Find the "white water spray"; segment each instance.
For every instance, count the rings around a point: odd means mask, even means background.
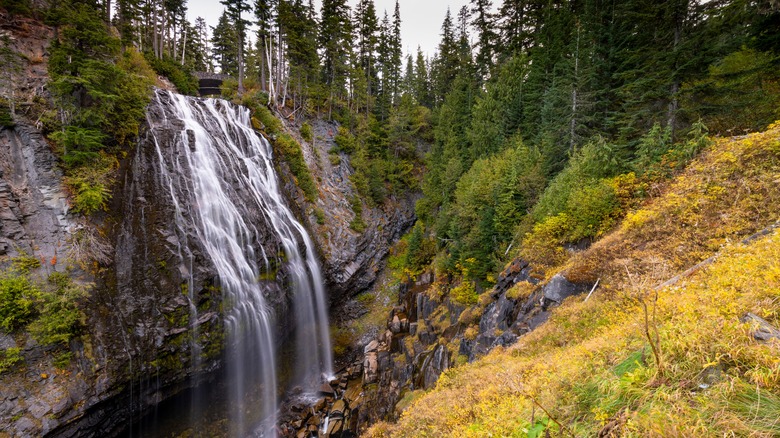
[[[164,186],[168,187],[178,216],[173,218],[182,234],[186,223],[193,222],[198,239],[215,267],[225,302],[225,321],[229,338],[229,353],[225,360],[233,382],[231,397],[238,407],[233,411],[231,428],[234,435],[244,435],[253,427],[245,413],[254,410],[244,404],[252,400],[260,399],[262,424],[255,432],[265,436],[273,436],[277,401],[277,370],[275,344],[277,323],[271,303],[280,301],[276,284],[277,271],[284,271],[293,292],[293,306],[296,317],[297,383],[311,387],[333,373],[327,314],[327,303],[321,274],[310,238],[283,200],[271,158],[272,150],[268,142],[253,131],[248,110],[220,100],[191,98],[157,90],[153,102],[164,114],[163,120],[149,121],[153,136],[155,125],[182,126],[173,144],[162,145],[155,135],[155,144]],[[265,248],[260,244],[267,232],[273,232],[279,247]],[[175,151],[164,151],[164,147],[174,147]],[[181,207],[188,202],[193,204],[187,208]],[[254,218],[262,218],[260,225]]]

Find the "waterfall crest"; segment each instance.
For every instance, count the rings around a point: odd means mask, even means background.
[[[168,196],[175,208],[174,220],[179,236],[181,271],[193,270],[186,236],[194,234],[215,269],[224,302],[224,317],[228,338],[225,362],[231,378],[231,396],[237,407],[231,418],[232,435],[254,434],[271,436],[275,421],[278,378],[276,342],[283,335],[278,333],[276,317],[280,309],[291,304],[295,317],[296,367],[293,383],[311,388],[333,372],[327,317],[327,302],[322,278],[311,239],[284,202],[272,160],[272,149],[269,142],[252,130],[249,110],[218,99],[196,99],[157,89],[150,107],[155,116],[148,119],[159,164],[159,184],[169,189],[159,196]],[[174,130],[173,140],[159,141],[155,129]],[[189,287],[191,322],[197,321],[197,303]],[[246,403],[261,404],[259,415],[248,419]]]

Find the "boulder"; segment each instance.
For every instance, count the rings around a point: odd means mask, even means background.
[[[584,288],[570,282],[561,274],[557,274],[542,288],[545,302],[545,308],[554,302],[555,303],[560,304],[567,298],[582,292]]]
[[[752,335],[757,340],[766,342],[772,339],[780,339],[780,331],[769,323],[769,322],[758,316],[748,311],[740,320],[743,323],[750,323],[753,327]]]
[[[376,382],[377,378],[378,370],[377,352],[370,352],[365,355],[363,366],[363,384],[370,384]]]
[[[333,397],[335,393],[335,392],[331,386],[332,385],[326,384],[322,384],[320,388],[319,389],[319,394],[323,396],[328,397],[328,396]]]

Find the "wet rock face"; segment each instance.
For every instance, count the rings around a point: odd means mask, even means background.
[[[57,159],[51,152],[49,146],[38,131],[26,124],[20,123],[13,128],[0,130],[0,256],[16,257],[23,253],[38,258],[48,270],[64,270],[64,262],[70,248],[70,236],[82,227],[68,212],[67,194],[61,184],[62,174],[56,165]]]
[[[65,272],[73,252],[73,235],[84,230],[84,225],[68,213],[67,195],[61,183],[63,175],[56,165],[57,161],[41,134],[26,122],[18,120],[15,127],[0,129],[0,261],[24,255],[34,257],[42,263],[35,273],[40,281],[53,272]],[[87,380],[92,376],[82,374],[65,377],[57,374],[46,351],[42,350],[30,336],[13,336],[2,333],[0,337],[0,349],[20,348],[26,364],[23,376],[6,373],[0,377],[0,429],[16,436],[34,436],[50,432],[78,415],[73,406],[87,398],[89,384]],[[92,371],[91,365],[83,363],[83,347],[74,344],[75,367]],[[70,274],[77,276],[77,281],[91,281],[90,275],[77,271]]]
[[[25,102],[25,106],[31,102],[34,96],[40,96],[45,94],[44,86],[48,78],[48,49],[54,36],[54,29],[34,19],[11,14],[4,10],[0,10],[0,38],[5,40],[4,45],[20,56],[17,60],[18,71],[9,73],[13,77],[4,79],[10,79],[7,83],[0,79],[0,87],[7,86],[13,86],[13,94],[19,102]],[[50,6],[38,5],[42,10]]]

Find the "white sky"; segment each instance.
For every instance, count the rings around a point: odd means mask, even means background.
[[[426,55],[431,56],[435,51],[440,39],[441,26],[449,6],[455,20],[457,13],[462,6],[469,3],[469,0],[399,0],[402,23],[402,42],[405,53],[415,54],[418,44]],[[204,18],[210,26],[216,26],[218,19],[224,8],[217,0],[188,0],[188,18],[192,23],[198,15]],[[378,18],[381,22],[385,9],[392,20],[396,0],[375,0]],[[349,0],[350,7],[354,7],[358,0]],[[321,0],[314,0],[318,11],[321,4]],[[494,4],[501,4],[499,0]]]

